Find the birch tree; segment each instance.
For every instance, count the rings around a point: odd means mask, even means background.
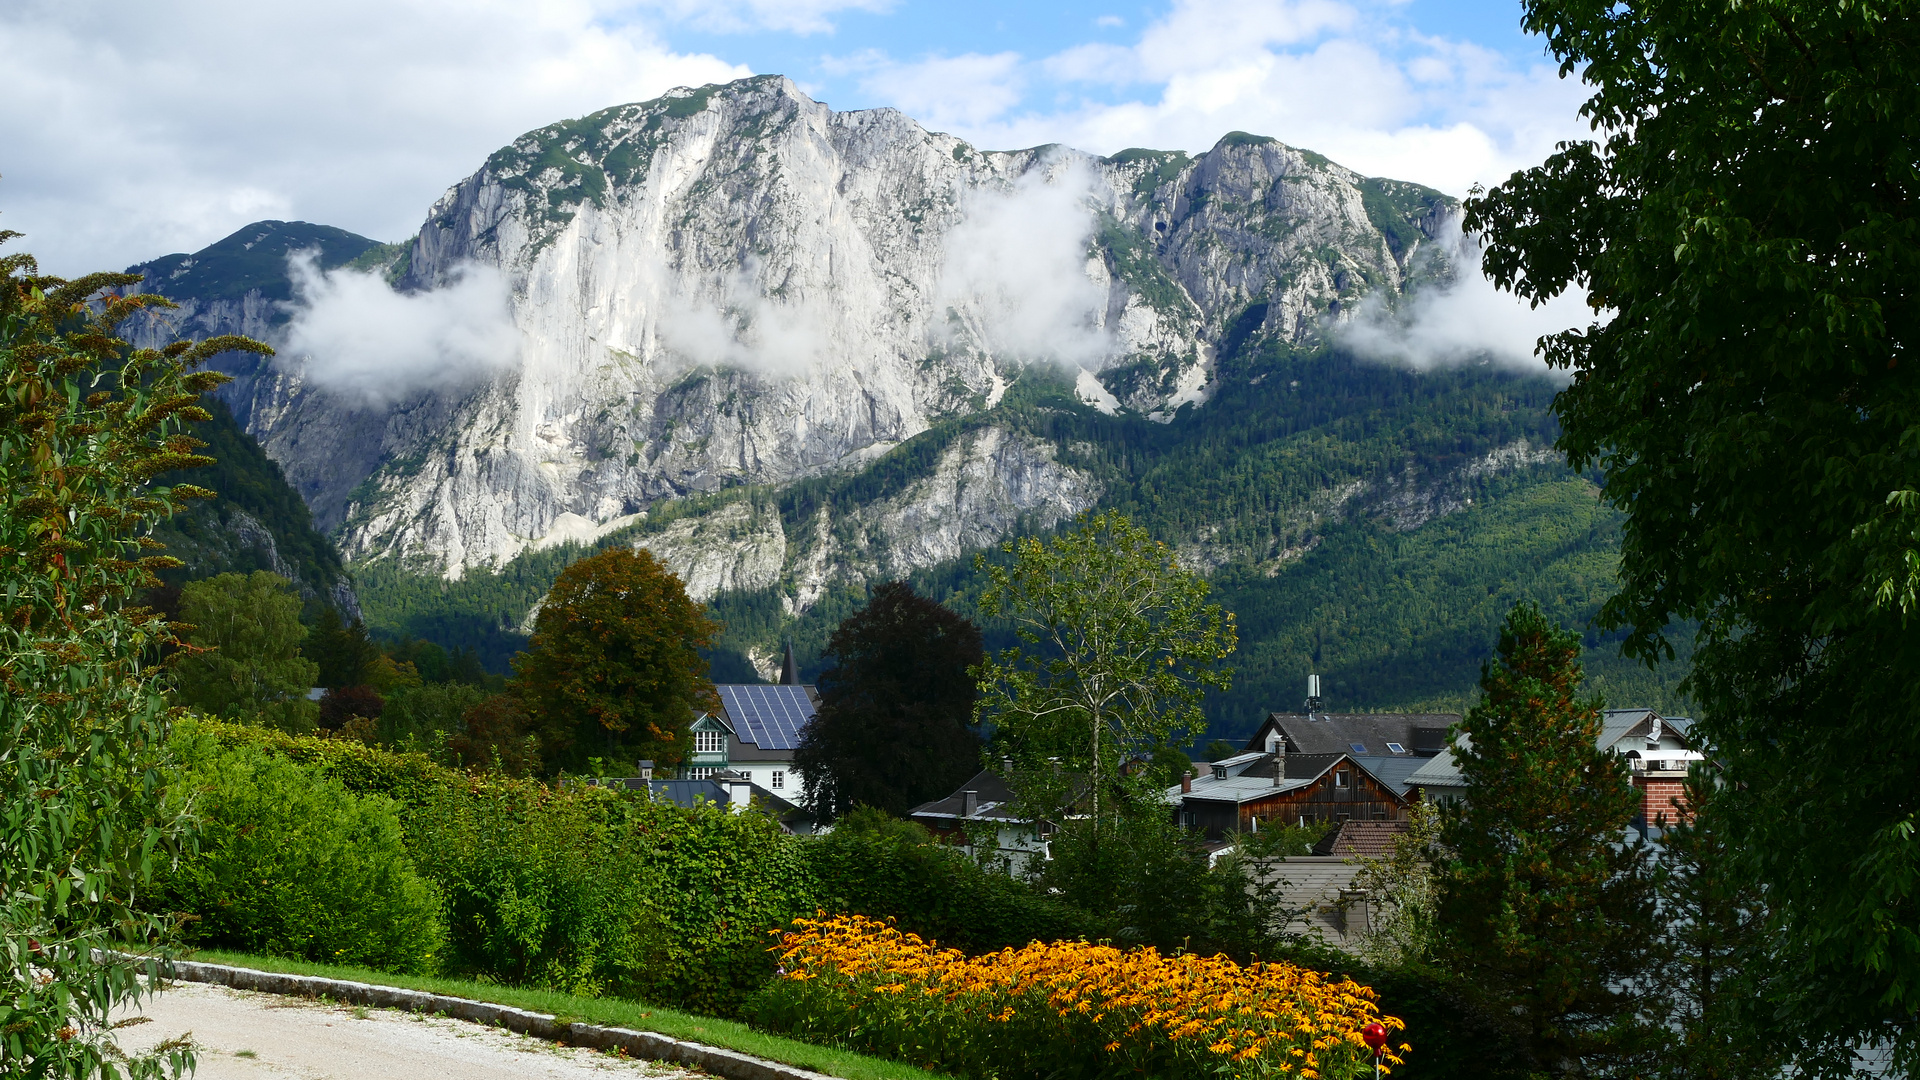
[[[1169,743],[1176,734],[1203,724],[1201,702],[1207,687],[1227,689],[1232,670],[1218,666],[1234,649],[1237,639],[1233,616],[1207,601],[1210,588],[1204,578],[1179,566],[1172,551],[1121,515],[1109,512],[1080,518],[1074,529],[1047,541],[1027,537],[1004,544],[1005,564],[976,559],[990,581],[980,600],[983,613],[1009,621],[1021,643],[987,657],[977,670],[982,688],[977,714],[993,728],[996,753],[1013,759],[1022,798],[1056,812],[1083,792],[1096,830],[1119,809],[1123,762]]]

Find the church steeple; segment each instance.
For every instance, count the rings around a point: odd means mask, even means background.
[[[790,641],[785,644],[784,657],[779,681],[780,685],[800,685],[798,665]]]

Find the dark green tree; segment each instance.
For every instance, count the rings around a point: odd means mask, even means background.
[[[1525,603],[1515,606],[1500,636],[1497,660],[1483,665],[1481,702],[1469,711],[1457,729],[1452,752],[1469,787],[1467,800],[1444,816],[1440,839],[1451,857],[1439,876],[1439,947],[1449,966],[1462,973],[1490,1000],[1492,1013],[1510,1017],[1532,1050],[1537,1070],[1570,1075],[1601,1071],[1641,1050],[1645,1042],[1640,991],[1654,945],[1652,879],[1642,846],[1623,842],[1640,801],[1625,760],[1598,745],[1602,723],[1598,698],[1580,698],[1579,639]]]
[[[1696,766],[1677,805],[1652,809],[1663,828],[1657,871],[1661,963],[1652,971],[1656,997],[1663,1005],[1673,1040],[1657,1055],[1658,1075],[1675,1080],[1769,1080],[1782,1076],[1789,1057],[1760,1034],[1774,1022],[1766,1003],[1767,980],[1780,972],[1769,956],[1763,897],[1748,878],[1735,873],[1735,853],[1729,846],[1725,802],[1715,798],[1716,770],[1706,763]]]
[[[982,661],[981,634],[973,623],[936,602],[918,595],[904,582],[886,582],[873,589],[868,604],[841,622],[829,641],[827,654],[833,665],[820,678],[820,706],[793,758],[816,810],[834,819],[863,804],[900,817],[918,803],[949,795],[980,767],[980,741],[971,727],[977,691],[970,669]]]
[[[1545,356],[1573,378],[1555,406],[1572,466],[1605,470],[1605,498],[1627,513],[1618,588],[1601,621],[1628,630],[1628,652],[1652,662],[1668,654],[1668,627],[1687,620],[1700,625],[1687,689],[1724,771],[1726,841],[1740,871],[1766,892],[1775,945],[1794,976],[1773,981],[1775,1033],[1843,1071],[1854,1040],[1890,1040],[1910,1070],[1920,1047],[1920,860],[1914,856],[1915,777],[1920,759],[1920,477],[1920,362],[1908,352],[1920,318],[1920,21],[1909,3],[1605,4],[1528,0],[1525,21],[1593,91],[1583,110],[1597,132],[1470,203],[1467,227],[1487,237],[1486,267],[1496,281],[1534,300],[1583,286],[1600,317],[1590,326],[1545,339]]]
[[[337,610],[329,606],[322,609],[302,648],[302,653],[319,667],[316,685],[331,689],[367,684],[372,677],[375,663],[381,655],[380,647],[372,641],[363,623],[357,619],[350,624],[344,622]]]
[[[306,697],[317,675],[317,666],[299,653],[307,632],[298,619],[302,603],[286,579],[264,570],[247,574],[225,574],[187,584],[182,590],[181,619],[193,627],[190,640],[195,648],[176,660],[178,702],[209,713],[294,731],[312,730],[319,709]]]
[[[113,335],[121,322],[163,299],[113,294],[140,281],[137,275],[99,273],[71,281],[40,275],[30,255],[0,257],[0,597],[0,807],[0,971],[0,1073],[28,1077],[159,1076],[192,1068],[191,1046],[179,1039],[129,1059],[115,1047],[109,1013],[135,1002],[167,962],[169,925],[145,906],[153,871],[179,853],[187,821],[166,796],[171,759],[165,679],[150,662],[174,642],[167,620],[133,599],[179,561],[155,554],[148,533],[157,521],[211,492],[188,485],[155,486],[154,476],[208,463],[182,425],[208,416],[195,402],[225,376],[195,369],[222,350],[271,351],[257,342],[231,337],[135,351]]]
[[[539,741],[540,753],[547,769],[580,768],[595,756],[618,768],[630,768],[637,759],[653,759],[665,768],[678,764],[690,748],[689,728],[696,713],[720,708],[700,652],[719,628],[686,593],[683,584],[647,551],[614,547],[575,562],[560,574],[541,607],[528,651],[515,658],[516,687]]]

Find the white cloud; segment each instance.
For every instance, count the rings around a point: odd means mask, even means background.
[[[827,358],[834,344],[835,313],[808,299],[775,299],[767,294],[759,260],[751,259],[735,274],[716,285],[659,266],[652,268],[659,338],[666,347],[690,363],[739,368],[777,377],[801,376]]]
[[[741,78],[750,71],[713,56],[676,53],[643,26],[619,23],[600,0],[332,0],[323,4],[285,4],[240,0],[130,4],[106,0],[16,0],[0,7],[0,100],[0,226],[27,233],[15,248],[37,252],[51,272],[72,273],[123,266],[171,251],[194,250],[262,217],[298,217],[389,240],[412,234],[432,200],[518,134],[559,119],[657,95],[668,88]],[[828,4],[762,5],[819,14]]]
[[[1471,43],[1416,34],[1399,21],[1393,6],[1334,0],[1177,0],[1164,16],[1143,28],[1132,44],[1083,43],[1042,58],[1006,58],[965,84],[971,102],[964,111],[945,105],[951,131],[983,147],[1019,147],[1056,141],[1102,154],[1133,146],[1203,151],[1230,129],[1266,134],[1317,151],[1361,172],[1422,182],[1460,196],[1474,183],[1497,183],[1514,170],[1543,160],[1558,141],[1587,134],[1576,112],[1586,90],[1544,61],[1526,65]],[[864,87],[887,104],[924,100],[934,108],[942,75],[935,62],[895,63],[869,55],[869,67],[889,73],[887,82],[869,81]]]
[[[1117,15],[1108,14],[1097,17],[1094,21],[1094,25],[1101,28],[1117,28],[1125,25],[1126,19]]]
[[[280,362],[297,366],[312,385],[332,393],[378,405],[398,400],[423,390],[467,387],[509,366],[517,359],[520,336],[510,317],[508,281],[496,268],[468,264],[457,269],[448,285],[412,295],[394,292],[378,274],[345,270],[319,271],[310,252],[289,258],[296,299],[287,306],[292,316]]]
[[[804,34],[830,33],[835,29],[831,16],[848,11],[884,13],[896,7],[896,0],[646,0],[641,6],[710,32],[731,33],[767,30]]]
[[[1545,364],[1534,354],[1538,338],[1592,322],[1593,316],[1580,290],[1569,291],[1538,307],[1528,307],[1528,302],[1496,288],[1481,272],[1481,249],[1474,239],[1462,234],[1458,219],[1451,221],[1439,242],[1455,267],[1454,281],[1446,288],[1429,288],[1416,293],[1401,311],[1391,312],[1374,296],[1363,303],[1353,320],[1336,328],[1337,339],[1357,354],[1376,360],[1407,364],[1421,370],[1488,360],[1523,371],[1540,372]]]
[[[959,130],[988,124],[1018,104],[1024,95],[1026,79],[1019,54],[1010,52],[992,54],[969,53],[951,57],[931,57],[912,64],[897,64],[874,52],[840,63],[843,70],[864,71],[860,80],[863,90],[912,116],[924,126],[934,130]]]
[[[964,219],[948,233],[936,311],[939,321],[949,309],[957,313],[997,356],[1023,360],[1044,359],[1095,368],[1115,350],[1111,337],[1096,328],[1096,318],[1106,296],[1087,273],[1088,253],[1095,222],[1088,199],[1093,179],[1083,168],[1049,162],[1030,170],[1008,191],[976,190],[964,207]]]

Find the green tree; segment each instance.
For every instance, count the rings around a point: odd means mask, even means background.
[[[1468,712],[1453,736],[1453,753],[1470,791],[1464,805],[1447,811],[1440,833],[1451,858],[1441,877],[1438,915],[1445,961],[1465,976],[1524,1032],[1539,1069],[1570,1075],[1605,1066],[1640,1049],[1638,981],[1645,975],[1654,944],[1652,880],[1642,847],[1623,842],[1639,802],[1625,760],[1598,746],[1602,723],[1598,698],[1580,699],[1579,639],[1524,602],[1513,609],[1499,639],[1498,661],[1483,665],[1483,700]]]
[[[1659,1075],[1676,1080],[1767,1080],[1782,1076],[1787,1056],[1759,1034],[1774,1021],[1765,1005],[1767,978],[1781,974],[1768,957],[1763,897],[1750,880],[1734,872],[1734,853],[1729,847],[1725,803],[1712,797],[1717,784],[1713,767],[1701,763],[1689,776],[1681,806],[1654,809],[1664,830],[1657,869],[1661,962],[1652,975],[1673,1039],[1659,1055]]]
[[[264,570],[247,574],[225,574],[187,584],[182,591],[181,620],[192,627],[190,641],[196,648],[176,662],[179,703],[211,713],[295,731],[312,729],[318,708],[305,697],[318,674],[318,666],[299,652],[307,632],[298,619],[302,604],[285,579]]]
[[[1912,356],[1920,275],[1920,21],[1903,3],[1599,4],[1528,0],[1525,21],[1593,91],[1583,110],[1596,131],[1469,204],[1467,227],[1487,237],[1486,268],[1496,281],[1536,301],[1580,285],[1602,319],[1543,341],[1546,358],[1573,374],[1555,406],[1573,467],[1604,469],[1606,499],[1626,513],[1618,591],[1604,608],[1604,624],[1626,628],[1628,653],[1652,661],[1668,655],[1667,628],[1687,619],[1700,624],[1687,690],[1723,769],[1726,839],[1739,871],[1764,890],[1779,956],[1796,974],[1771,982],[1778,1035],[1811,1049],[1806,1066],[1844,1070],[1855,1039],[1890,1040],[1908,1070],[1920,1051],[1920,858],[1915,858],[1913,780],[1920,761],[1920,624],[1920,367]]]
[[[189,485],[151,486],[159,473],[207,463],[181,425],[208,415],[194,403],[224,376],[194,369],[222,350],[270,351],[256,342],[230,337],[131,351],[113,330],[140,309],[166,303],[150,296],[120,297],[110,291],[139,282],[136,275],[96,274],[71,281],[40,275],[30,255],[0,257],[0,581],[6,601],[0,631],[0,946],[6,986],[0,989],[0,1074],[12,1077],[156,1076],[192,1068],[191,1048],[176,1040],[128,1060],[115,1048],[108,1013],[140,998],[139,974],[156,975],[166,956],[167,922],[141,912],[153,869],[175,854],[186,823],[167,803],[167,712],[163,681],[149,662],[173,642],[166,620],[131,599],[177,561],[142,552],[145,533],[188,499],[212,494]]]
[[[629,766],[637,759],[652,759],[664,766],[674,766],[686,756],[690,724],[696,712],[720,708],[699,650],[708,646],[719,627],[706,616],[704,607],[688,598],[682,583],[647,551],[612,548],[576,562],[560,574],[540,610],[529,649],[514,659],[517,684],[539,739],[541,755],[549,769],[583,766],[591,755]]]
[[[990,579],[980,609],[1010,621],[1022,644],[988,657],[981,665],[979,715],[994,726],[997,749],[1016,758],[1024,798],[1040,813],[1057,812],[1082,782],[1096,835],[1108,816],[1144,799],[1156,814],[1164,811],[1151,787],[1153,770],[1135,770],[1128,785],[1121,762],[1172,743],[1175,732],[1204,726],[1201,703],[1205,688],[1227,689],[1232,671],[1218,666],[1237,643],[1233,616],[1207,601],[1209,586],[1203,577],[1179,566],[1170,550],[1119,514],[1105,513],[1081,518],[1076,528],[1045,542],[1030,537],[1002,545],[1011,566],[975,559]],[[1139,789],[1117,804],[1108,789],[1118,785]],[[1066,783],[1054,783],[1055,761]]]
[[[363,623],[357,619],[350,624],[344,622],[337,610],[329,606],[323,609],[302,647],[303,654],[318,666],[317,686],[334,689],[367,684],[372,680],[375,663],[382,656],[380,648],[371,639]]]
[[[900,816],[921,802],[948,795],[979,768],[980,742],[971,727],[977,691],[970,669],[982,661],[981,634],[971,621],[916,593],[904,582],[887,582],[874,588],[868,604],[839,624],[827,647],[833,666],[821,676],[819,711],[804,733],[794,758],[815,809],[834,819],[863,804]]]

